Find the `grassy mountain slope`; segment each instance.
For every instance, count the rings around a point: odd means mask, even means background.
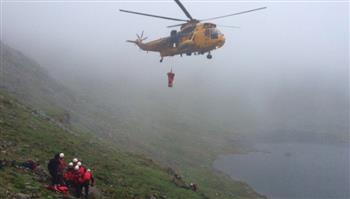
[[[219,140],[212,137],[222,129],[216,129],[207,124],[192,122],[191,116],[174,121],[173,118],[162,115],[154,115],[148,118],[142,113],[138,116],[129,117],[117,110],[108,109],[99,103],[86,97],[77,96],[77,94],[59,83],[49,76],[47,72],[35,62],[18,51],[1,43],[1,56],[0,89],[21,102],[34,108],[40,113],[60,121],[60,126],[70,129],[75,129],[85,136],[88,143],[93,141],[97,136],[99,141],[114,150],[118,149],[144,154],[162,164],[171,166],[180,172],[187,180],[199,183],[200,190],[211,198],[227,199],[232,198],[260,198],[259,194],[255,193],[248,185],[240,182],[232,181],[229,177],[213,172],[211,165],[217,154],[236,152],[240,150],[232,144],[230,138],[222,136]]]
[[[152,194],[158,198],[203,198],[202,194],[178,187],[171,181],[172,177],[162,168],[149,159],[121,152],[117,150],[106,147],[85,134],[73,134],[73,132],[66,131],[53,122],[42,116],[36,111],[17,102],[1,92],[0,97],[0,122],[1,132],[0,136],[1,144],[1,150],[0,159],[15,160],[19,162],[30,159],[37,160],[44,167],[46,167],[47,161],[53,154],[59,151],[64,151],[67,157],[80,157],[89,167],[93,168],[96,178],[98,187],[106,198],[150,198]],[[50,195],[55,196],[53,193],[46,191],[44,187],[34,180],[32,174],[23,172],[19,173],[13,168],[6,167],[0,170],[0,193],[5,194],[6,190],[10,192],[35,193],[44,198]],[[1,199],[7,195],[0,195]],[[28,185],[31,185],[29,190]]]
[[[0,89],[5,91],[15,97],[22,102],[24,102],[43,112],[51,117],[61,121],[64,125],[80,129],[84,131],[100,135],[101,136],[108,137],[109,129],[112,129],[112,125],[107,121],[111,120],[109,111],[100,105],[95,104],[88,99],[78,96],[68,88],[63,86],[50,76],[46,70],[33,60],[14,49],[1,42],[0,41],[1,54]],[[119,142],[122,142],[126,136],[120,134],[119,139],[115,140]],[[113,120],[116,124],[120,118],[113,117]]]

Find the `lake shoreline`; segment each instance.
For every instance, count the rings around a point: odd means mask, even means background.
[[[316,198],[324,196],[329,197],[334,196],[340,198],[349,198],[349,194],[346,187],[349,183],[349,179],[342,177],[342,172],[350,172],[346,169],[349,165],[349,143],[342,142],[337,144],[293,143],[277,143],[272,142],[268,143],[262,143],[254,144],[249,152],[229,154],[222,154],[217,157],[212,166],[214,170],[228,176],[235,181],[243,182],[249,186],[261,195],[271,199],[280,198],[275,195],[285,195],[290,196],[290,198],[303,196]],[[294,185],[303,179],[304,186],[319,189],[314,185],[319,183],[325,190],[319,190],[319,193],[313,193],[298,185]],[[254,168],[254,164],[259,165]],[[320,184],[320,180],[325,182]],[[297,193],[299,189],[302,193]]]

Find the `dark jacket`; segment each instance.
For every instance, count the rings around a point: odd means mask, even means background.
[[[55,157],[49,161],[48,165],[48,169],[51,175],[57,175],[58,170],[59,166],[59,155],[57,155],[59,154],[55,155]]]

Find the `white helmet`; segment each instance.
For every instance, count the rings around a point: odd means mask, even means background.
[[[91,170],[89,169],[87,169],[87,172],[91,172]]]
[[[77,164],[74,168],[75,170],[79,170],[79,166]]]
[[[83,165],[82,164],[80,161],[76,164],[79,166]]]
[[[60,153],[59,156],[60,158],[64,158],[64,153]]]
[[[73,167],[73,162],[69,162],[68,166],[71,167]]]
[[[76,159],[75,157],[73,160],[73,163],[77,163],[78,161],[77,157]]]

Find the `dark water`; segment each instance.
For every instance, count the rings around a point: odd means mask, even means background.
[[[289,144],[262,144],[256,145],[256,149],[263,152],[254,152],[243,155],[227,155],[219,156],[213,165],[215,169],[219,170],[231,176],[232,178],[247,182],[251,186],[258,192],[267,196],[273,199],[280,199],[284,198],[293,199],[299,198],[308,199],[324,199],[328,198],[341,199],[350,199],[349,168],[349,144],[332,145],[291,143]]]

